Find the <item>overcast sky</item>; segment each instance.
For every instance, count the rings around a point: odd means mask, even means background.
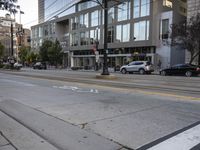
[[[22,12],[23,10],[24,14],[21,14],[21,22],[25,28],[29,28],[33,25],[34,25],[38,23],[38,0],[18,0],[18,1],[17,5],[21,5],[20,6]],[[7,12],[8,14],[8,12],[0,10],[0,16],[3,17],[4,17]],[[16,14],[16,20],[19,24],[19,14]]]

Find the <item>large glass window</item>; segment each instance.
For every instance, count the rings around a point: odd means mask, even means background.
[[[130,2],[123,2],[122,4],[118,5],[118,7],[117,11],[118,9],[117,14],[117,20],[120,21],[126,20],[130,19]]]
[[[73,6],[71,5],[73,4],[71,0],[44,0],[44,18],[45,16],[44,20],[47,21],[50,19],[53,19],[54,16],[57,17],[61,17],[75,12],[75,6]],[[57,14],[60,13],[58,16],[55,16],[56,13]],[[71,6],[73,7],[69,8],[69,6]],[[62,11],[64,13],[61,13]],[[67,9],[68,7],[69,9]]]
[[[102,11],[99,10],[97,10],[91,13],[91,25],[92,27],[100,25],[100,19],[101,21],[100,16],[100,12]]]
[[[93,7],[99,5],[95,2],[90,1],[86,2],[85,2],[78,4],[78,11],[80,11]]]
[[[109,28],[108,26],[108,33],[107,36],[108,34],[107,41],[109,43],[113,43],[114,41],[114,26],[110,26]]]
[[[83,28],[87,28],[88,26],[88,13],[84,14],[81,14],[80,17],[80,27]]]
[[[89,43],[89,32],[87,31],[83,31],[85,32],[80,32],[80,44],[83,45],[88,45]]]
[[[108,23],[110,24],[114,22],[114,7],[113,7],[109,9],[108,12]]]
[[[126,42],[130,41],[130,24],[126,24],[122,25],[117,25],[116,36],[117,41],[120,42]]]
[[[72,33],[70,37],[70,45],[73,46],[78,46],[78,34],[76,33]]]
[[[134,18],[142,17],[147,16],[150,14],[150,0],[134,0],[133,3],[133,14]]]
[[[128,42],[130,39],[130,24],[125,24],[127,25],[123,25],[123,34],[122,41],[124,42]]]
[[[79,22],[78,17],[75,17],[71,18],[71,30],[75,30],[78,29],[79,25]]]
[[[98,39],[99,42],[100,38],[100,29],[98,28],[95,30],[90,30],[90,44],[94,44]]]
[[[39,27],[39,37],[43,37],[43,27]]]
[[[134,35],[135,41],[148,40],[149,40],[149,21],[139,21],[141,22],[134,23]]]

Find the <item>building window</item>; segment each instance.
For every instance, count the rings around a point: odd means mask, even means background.
[[[80,15],[80,28],[87,28],[88,26],[88,13]]]
[[[73,46],[78,46],[78,34],[76,33],[72,33],[70,37],[70,45]]]
[[[135,41],[149,40],[149,21],[139,21],[141,22],[134,23],[134,35]]]
[[[114,22],[114,8],[113,7],[109,9],[108,12],[108,24],[110,24]]]
[[[162,39],[168,39],[169,29],[169,19],[163,19],[162,22],[162,34],[161,32],[162,36]]]
[[[78,29],[79,24],[78,19],[78,17],[75,17],[71,18],[71,30],[75,30]]]
[[[43,37],[43,27],[39,27],[39,37]]]
[[[81,10],[89,9],[89,8],[99,5],[95,2],[88,1],[90,2],[85,2],[78,4],[78,11],[83,11]]]
[[[130,19],[130,2],[123,2],[122,4],[118,5],[117,14],[117,20],[120,21],[126,20]]]
[[[163,0],[163,6],[164,6],[172,8],[173,5],[172,0]]]
[[[122,25],[117,25],[116,36],[117,43],[118,42],[126,42],[130,41],[130,24],[126,24]]]
[[[48,34],[48,25],[45,25],[43,28],[43,34],[44,36],[48,36],[49,32]]]
[[[140,17],[149,16],[150,14],[150,0],[134,0],[133,3],[133,17],[136,18]]]
[[[100,10],[97,10],[91,13],[91,27],[97,26],[101,24],[100,23],[101,19],[100,20],[101,16],[100,18],[101,14],[100,16],[101,12]]]
[[[114,26],[110,26],[109,28],[108,26],[108,33],[107,36],[108,34],[107,41],[109,43],[113,43],[114,41]]]
[[[98,28],[95,30],[90,30],[90,44],[94,44],[96,40],[100,41],[100,29]]]
[[[83,31],[85,32],[80,32],[80,45],[88,45],[89,43],[89,32],[87,31]]]

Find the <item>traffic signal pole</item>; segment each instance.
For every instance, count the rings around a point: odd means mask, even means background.
[[[103,71],[101,75],[109,75],[108,67],[108,63],[107,61],[108,57],[107,56],[108,52],[107,45],[107,33],[108,19],[108,8],[107,4],[108,6],[107,0],[104,0],[104,45],[103,56],[104,54],[103,60],[104,58],[103,67]]]

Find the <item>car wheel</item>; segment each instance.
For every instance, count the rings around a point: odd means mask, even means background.
[[[166,71],[161,71],[161,75],[164,76],[166,76]]]
[[[127,72],[125,68],[124,67],[121,71],[122,74],[126,74]]]
[[[140,69],[139,72],[141,75],[145,74],[145,70],[144,69]]]
[[[190,71],[188,71],[185,73],[186,77],[191,77],[192,76],[192,72]]]

